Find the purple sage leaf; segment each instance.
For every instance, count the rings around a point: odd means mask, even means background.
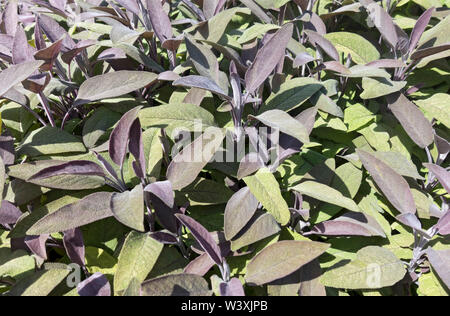
[[[67,254],[71,262],[78,264],[80,266],[85,266],[85,247],[82,232],[79,228],[75,228],[64,232],[63,243]]]
[[[328,236],[368,236],[366,237],[375,236],[386,237],[386,236],[382,228],[375,219],[370,216],[363,213],[349,212],[340,217],[333,220],[320,223],[313,227],[311,233],[314,234]]]
[[[109,282],[105,275],[99,272],[98,272],[90,276],[88,279],[87,279],[77,285],[77,290],[80,296],[111,296],[111,287]]]
[[[174,215],[179,219],[181,223],[187,227],[198,242],[205,251],[217,265],[222,265],[223,260],[220,249],[210,233],[199,223],[190,217],[180,214]]]
[[[160,0],[147,0],[147,8],[151,23],[155,33],[161,42],[162,42],[173,37],[171,22],[167,14],[164,10],[162,4]]]
[[[431,7],[422,14],[416,22],[416,23],[411,33],[410,40],[409,53],[412,53],[417,46],[419,42],[421,37],[429,23],[433,13],[434,13],[435,9],[434,7]]]
[[[394,116],[398,119],[404,129],[409,136],[419,147],[424,148],[431,144],[434,139],[434,132],[431,123],[424,115],[422,111],[402,93],[394,93],[386,97],[388,103],[389,109],[393,112]]]
[[[450,191],[450,172],[443,168],[443,167],[432,164],[427,163],[423,165],[428,168],[436,177],[447,192],[448,194]]]
[[[25,243],[32,253],[33,253],[41,258],[45,260],[47,260],[47,258],[46,243],[49,237],[49,234],[43,234],[39,236],[26,236],[25,239]]]
[[[0,211],[0,224],[4,226],[16,224],[16,223],[23,214],[19,209],[10,202],[5,200],[1,202]]]
[[[450,235],[450,210],[448,210],[439,220],[435,227],[440,235],[447,236],[445,235]]]
[[[275,33],[273,36],[258,52],[253,63],[247,71],[245,77],[246,89],[248,93],[254,93],[258,88],[267,78],[275,68],[280,60],[285,55],[285,51],[293,32],[293,23],[288,23]]]
[[[222,282],[220,285],[220,292],[221,296],[236,296],[240,297],[245,296],[245,294],[243,286],[241,282],[238,278],[232,278],[230,281],[226,282]]]
[[[105,177],[105,175],[102,167],[95,163],[90,161],[78,160],[80,161],[72,161],[43,169],[28,179],[30,181],[44,179],[57,176],[64,175],[87,175],[85,176],[93,175],[103,177]]]
[[[110,136],[109,147],[109,154],[112,160],[118,165],[122,167],[126,156],[128,146],[130,131],[133,124],[137,118],[138,114],[142,107],[136,107],[128,112],[122,117],[117,125],[114,129]]]
[[[428,248],[427,251],[428,258],[433,268],[439,276],[440,278],[447,287],[450,288],[450,250],[435,250],[431,248]]]
[[[404,178],[386,164],[369,153],[363,150],[357,149],[357,153],[361,161],[376,183],[381,190],[394,207],[402,213],[409,213],[416,214],[416,207],[412,193],[408,184]]]

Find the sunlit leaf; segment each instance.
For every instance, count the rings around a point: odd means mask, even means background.
[[[339,266],[333,267],[327,270],[321,278],[321,283],[328,287],[351,289],[377,289],[394,285],[398,282],[402,280],[406,273],[404,265],[392,252],[383,248],[375,246],[369,246],[358,251],[355,260],[343,264]]]

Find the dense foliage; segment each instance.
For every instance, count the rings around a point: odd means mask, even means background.
[[[449,150],[450,19],[449,0],[352,1],[312,0],[12,0],[0,2],[0,111],[1,117],[0,158],[0,295],[220,295],[224,296],[257,295],[448,295],[450,285],[450,245],[449,176],[447,157]]]

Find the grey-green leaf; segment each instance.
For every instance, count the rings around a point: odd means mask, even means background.
[[[271,94],[266,100],[261,112],[267,109],[276,109],[284,111],[289,111],[298,107],[305,102],[323,87],[321,83],[311,78],[295,78],[285,82],[281,85],[279,90]]]
[[[287,204],[282,195],[278,182],[272,173],[268,169],[264,168],[258,171],[255,175],[244,178],[244,180],[251,192],[269,213],[273,215],[277,222],[284,226],[289,222],[291,215]]]
[[[297,120],[292,117],[287,113],[283,111],[279,110],[271,110],[263,113],[253,118],[268,126],[278,130],[299,140],[304,143],[309,143],[309,133],[306,127],[301,123]]]
[[[8,295],[13,296],[47,296],[69,275],[70,271],[68,268],[63,268],[62,267],[48,270],[44,270],[37,272],[30,277],[22,279],[12,287],[8,294]]]
[[[110,110],[105,107],[100,107],[87,119],[83,127],[83,141],[87,148],[93,148],[99,145],[99,141],[103,139],[106,143],[107,140],[105,136],[108,130],[111,130],[115,123],[118,122],[121,116],[118,112],[114,112]]]
[[[34,271],[36,264],[35,260],[33,257],[23,250],[18,250],[13,252],[7,248],[0,248],[0,275],[4,278],[8,277],[17,278],[17,279],[25,275],[29,272]]]
[[[55,127],[46,126],[35,130],[25,137],[25,138],[19,146],[17,150],[18,155],[28,155],[33,157],[45,155],[54,155],[64,153],[64,154],[71,153],[81,153],[86,151],[85,147],[78,137],[72,135],[67,132]]]
[[[351,262],[339,267],[332,267],[324,273],[321,279],[321,283],[328,287],[351,289],[377,289],[392,286],[403,279],[406,273],[404,265],[393,253],[386,249],[376,246],[369,246],[358,251],[356,259]]]
[[[144,232],[145,229],[144,224],[144,193],[142,185],[137,185],[134,189],[130,191],[126,191],[122,193],[113,193],[111,200],[111,210],[117,220],[123,224],[138,231]]]
[[[446,93],[435,93],[429,98],[416,101],[416,104],[427,114],[431,116],[443,124],[448,128],[450,128],[450,114],[447,107],[450,101],[450,95]]]
[[[118,295],[129,288],[130,284],[136,279],[138,283],[142,283],[154,267],[163,248],[163,244],[150,237],[147,233],[145,234],[133,231],[127,237],[120,253],[118,263],[117,269],[114,280],[114,290],[116,295]]]
[[[209,48],[202,44],[198,44],[190,35],[186,34],[185,39],[186,47],[188,51],[190,59],[198,73],[202,76],[210,78],[213,82],[217,83],[219,79],[219,66],[217,58],[214,54]]]
[[[377,98],[383,96],[400,91],[402,89],[406,86],[406,81],[393,81],[389,79],[385,78],[376,78],[364,77],[362,80],[362,86],[364,90],[360,97],[363,99],[370,99]]]
[[[106,192],[100,192],[98,193],[94,193],[84,198],[80,201],[67,205],[37,221],[27,232],[27,235],[37,235],[62,232],[79,227],[113,216],[110,203],[112,193]]]
[[[195,131],[196,124],[201,121],[202,123],[202,128],[206,128],[212,126],[216,126],[213,115],[209,112],[201,107],[190,104],[168,104],[155,107],[144,108],[139,114],[139,119],[143,128],[154,127],[163,127],[178,128],[190,131]]]
[[[328,33],[323,36],[332,43],[340,54],[344,53],[344,57],[350,54],[353,61],[358,64],[366,64],[373,61],[380,59],[380,54],[373,44],[372,44],[362,36],[355,33],[345,32],[336,32],[334,33]]]
[[[337,205],[352,211],[356,212],[360,212],[359,208],[355,202],[351,199],[346,197],[340,192],[328,186],[318,182],[312,181],[305,181],[291,188],[291,189],[318,200],[332,204]]]

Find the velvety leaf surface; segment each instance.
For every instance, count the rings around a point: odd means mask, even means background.
[[[432,117],[441,122],[448,128],[450,125],[450,115],[446,109],[446,105],[447,105],[450,98],[449,94],[439,93],[435,93],[432,97],[422,100],[417,100],[416,103],[420,108]]]
[[[0,1],[0,262],[0,296],[38,295],[49,296],[197,296],[449,296],[448,281],[449,189],[450,67],[449,0],[380,1],[284,0],[112,0]],[[212,312],[213,305],[186,300],[180,310]],[[243,300],[242,309],[258,311],[258,306]],[[181,307],[171,303],[163,308],[166,313]]]
[[[320,283],[319,279],[322,272],[318,260],[316,259],[299,269],[300,277],[300,287],[298,291],[299,296],[326,296],[326,290],[324,286]]]
[[[436,177],[441,184],[447,192],[450,192],[450,172],[443,168],[434,164],[424,164]]]
[[[449,289],[450,286],[450,273],[449,266],[450,252],[447,250],[438,251],[431,248],[430,247],[427,251],[428,258],[433,268],[436,272],[440,278]]]
[[[373,246],[369,246],[358,251],[356,259],[348,263],[343,263],[341,266],[333,267],[325,272],[321,279],[321,283],[329,287],[352,289],[376,289],[391,286],[402,280],[406,272],[404,265],[393,253],[380,247]]]
[[[418,173],[417,168],[412,162],[406,158],[401,154],[397,152],[389,151],[391,152],[381,152],[378,151],[370,153],[375,157],[383,162],[398,173],[403,176],[409,177],[417,179],[423,179],[423,177]]]
[[[223,261],[220,249],[216,242],[213,238],[211,234],[199,223],[193,219],[185,215],[181,214],[177,214],[176,216],[189,230],[194,237],[204,250],[211,258],[216,264],[221,265]]]
[[[392,48],[396,48],[399,40],[393,19],[391,17],[386,11],[385,9],[378,4],[372,1],[366,1],[362,3],[366,9],[369,15],[371,20],[380,32],[384,39]]]
[[[343,196],[340,192],[330,187],[325,185],[318,182],[310,181],[306,181],[302,183],[291,188],[291,189],[321,201],[337,205],[347,209],[355,212],[359,212],[359,209],[356,203],[352,200]]]
[[[213,115],[203,108],[189,104],[168,104],[155,107],[146,108],[140,111],[139,116],[139,120],[144,128],[151,127],[167,127],[178,128],[190,131],[194,131],[196,122],[202,121],[202,127],[206,128],[210,126],[216,126]]]
[[[38,235],[48,233],[62,232],[82,226],[108,217],[113,216],[110,204],[112,193],[100,192],[88,196],[80,201],[63,207],[55,212],[48,215],[36,222],[27,232],[28,235]]]
[[[147,0],[147,10],[153,28],[156,34],[162,43],[165,39],[170,39],[173,35],[171,27],[171,23],[169,18],[164,10],[162,5],[160,1],[156,0]]]
[[[389,96],[387,98],[389,104],[389,108],[400,122],[407,133],[417,145],[423,148],[429,145],[433,142],[433,130],[431,124],[419,109],[401,93],[397,93]]]
[[[4,83],[0,89],[0,96],[4,96],[6,92],[32,75],[44,62],[42,61],[26,61],[28,62],[21,63],[10,67],[0,72],[0,81]]]
[[[435,226],[436,229],[438,229],[439,234],[444,235],[449,235],[450,233],[450,212],[448,211],[443,215]]]
[[[408,184],[405,179],[387,165],[370,154],[362,150],[358,150],[357,153],[363,164],[375,181],[381,190],[394,207],[402,213],[416,213],[416,208],[413,197]]]
[[[435,8],[429,8],[422,14],[416,22],[416,23],[412,31],[411,36],[409,51],[412,52],[416,47],[427,26],[429,23],[433,13],[435,10]]]
[[[30,277],[23,279],[14,285],[12,289],[9,291],[9,295],[14,296],[46,296],[50,294],[52,290],[60,284],[67,277],[70,272],[67,268],[61,267],[63,268],[56,268],[37,272]]]
[[[309,143],[309,134],[305,126],[301,123],[293,118],[288,114],[280,110],[271,110],[265,112],[262,114],[253,118],[270,127],[278,130],[299,140],[304,143]]]
[[[355,213],[347,213],[342,216],[330,221],[323,222],[318,224],[312,228],[312,233],[315,234],[327,236],[343,236],[347,235],[366,236],[377,236],[386,237],[384,232],[382,228],[375,219],[370,216],[363,213]]]
[[[82,175],[86,176],[95,175],[101,177],[105,176],[103,169],[97,164],[89,161],[72,161],[70,162],[61,164],[51,167],[46,168],[38,172],[28,179],[30,181],[44,179],[64,175]]]
[[[76,105],[80,105],[103,99],[118,97],[142,88],[150,84],[157,79],[157,75],[149,72],[117,71],[88,79],[81,85],[77,96]]]
[[[69,258],[72,262],[77,264],[81,266],[85,266],[85,247],[82,232],[79,228],[75,228],[64,232],[63,243],[64,247]]]
[[[220,286],[221,296],[245,296],[244,288],[243,287],[241,282],[238,278],[234,278],[230,280],[231,281],[221,283]]]
[[[45,187],[57,189],[72,190],[94,189],[103,186],[105,182],[103,171],[97,164],[87,161],[81,161],[67,162],[56,160],[44,160],[18,165],[10,166],[8,172],[9,176],[27,181],[28,182]],[[94,169],[94,174],[85,174],[85,172],[93,171]],[[46,177],[40,177],[41,172]],[[47,175],[52,175],[48,177]]]
[[[154,279],[147,281],[142,284],[142,296],[210,296],[211,294],[207,283],[205,279],[199,276],[190,274],[174,274],[163,277]]]
[[[310,78],[296,78],[287,81],[281,85],[279,91],[273,93],[268,97],[266,101],[266,106],[262,109],[276,109],[284,111],[288,111],[293,109],[301,105],[305,102],[317,92],[324,87],[317,81]]]
[[[257,255],[247,266],[247,273],[245,277],[247,283],[262,285],[281,278],[295,271],[304,265],[310,262],[318,257],[322,254],[329,248],[328,244],[309,241],[280,241],[266,248]]]
[[[203,76],[191,75],[192,76],[183,77],[174,81],[173,84],[175,86],[189,87],[193,88],[197,88],[209,91],[218,95],[226,99],[230,99],[225,91],[213,80],[207,77]],[[205,69],[205,73],[207,72]]]
[[[171,182],[174,190],[180,190],[192,183],[201,171],[212,158],[222,145],[222,142],[225,136],[220,128],[209,128],[206,132],[185,148],[176,156],[173,159],[168,168],[167,177]]]
[[[111,158],[117,165],[122,166],[127,152],[128,144],[130,136],[130,132],[132,125],[138,116],[139,111],[142,107],[137,107],[127,112],[120,120],[115,128],[111,134],[109,144],[109,154]]]
[[[144,221],[144,191],[142,185],[137,185],[133,190],[120,193],[114,193],[111,197],[111,210],[117,220],[123,224],[138,231],[145,232]]]
[[[292,35],[293,29],[293,24],[286,24],[279,30],[271,38],[258,53],[253,64],[247,71],[245,76],[246,88],[249,93],[253,93],[265,80],[273,70],[281,58],[284,56],[287,45]]]
[[[324,37],[328,40],[335,46],[339,53],[343,53],[346,57],[349,53],[355,63],[360,64],[366,64],[373,61],[380,59],[380,54],[376,48],[367,40],[363,37],[357,34],[348,32],[336,32],[327,34]]]
[[[360,97],[363,99],[368,99],[377,98],[383,96],[400,91],[402,89],[406,86],[406,82],[396,81],[392,81],[388,79],[384,78],[369,78],[367,77],[362,79],[362,86],[364,90]]]
[[[276,221],[282,225],[286,225],[290,219],[290,212],[287,204],[282,195],[278,184],[273,174],[266,169],[260,169],[255,175],[244,178],[244,181],[250,189],[250,191],[263,206],[276,220]]]
[[[35,259],[31,256],[24,250],[18,250],[13,252],[6,248],[0,248],[0,275],[7,277],[17,277],[23,275],[27,275],[27,273],[33,272],[35,268],[36,264]]]
[[[233,195],[229,200],[225,209],[224,230],[225,236],[227,240],[230,240],[238,234],[241,229],[245,226],[255,213],[259,203],[255,196],[251,193],[249,188],[245,187],[240,190]]]
[[[36,130],[27,135],[20,145],[17,150],[18,154],[23,154],[31,156],[54,155],[64,153],[81,153],[86,151],[86,149],[79,138],[65,131],[63,131],[54,127],[47,126]]]
[[[155,265],[163,248],[163,245],[152,238],[147,234],[143,234],[138,232],[131,232],[127,237],[120,253],[118,262],[117,271],[114,280],[114,291],[116,295],[119,295],[128,288],[131,282],[135,279],[140,283],[142,283]]]
[[[1,204],[0,209],[0,224],[4,226],[6,225],[15,224],[18,220],[23,214],[15,205],[11,203],[11,202],[3,200]]]
[[[111,296],[111,288],[109,282],[106,277],[102,274],[98,272],[94,274],[87,279],[77,285],[77,290],[80,296]]]
[[[236,251],[246,246],[250,245],[270,236],[277,234],[281,230],[278,224],[272,215],[266,213],[260,216],[249,224],[248,228],[244,229],[243,233],[235,237],[231,242],[231,250]]]

